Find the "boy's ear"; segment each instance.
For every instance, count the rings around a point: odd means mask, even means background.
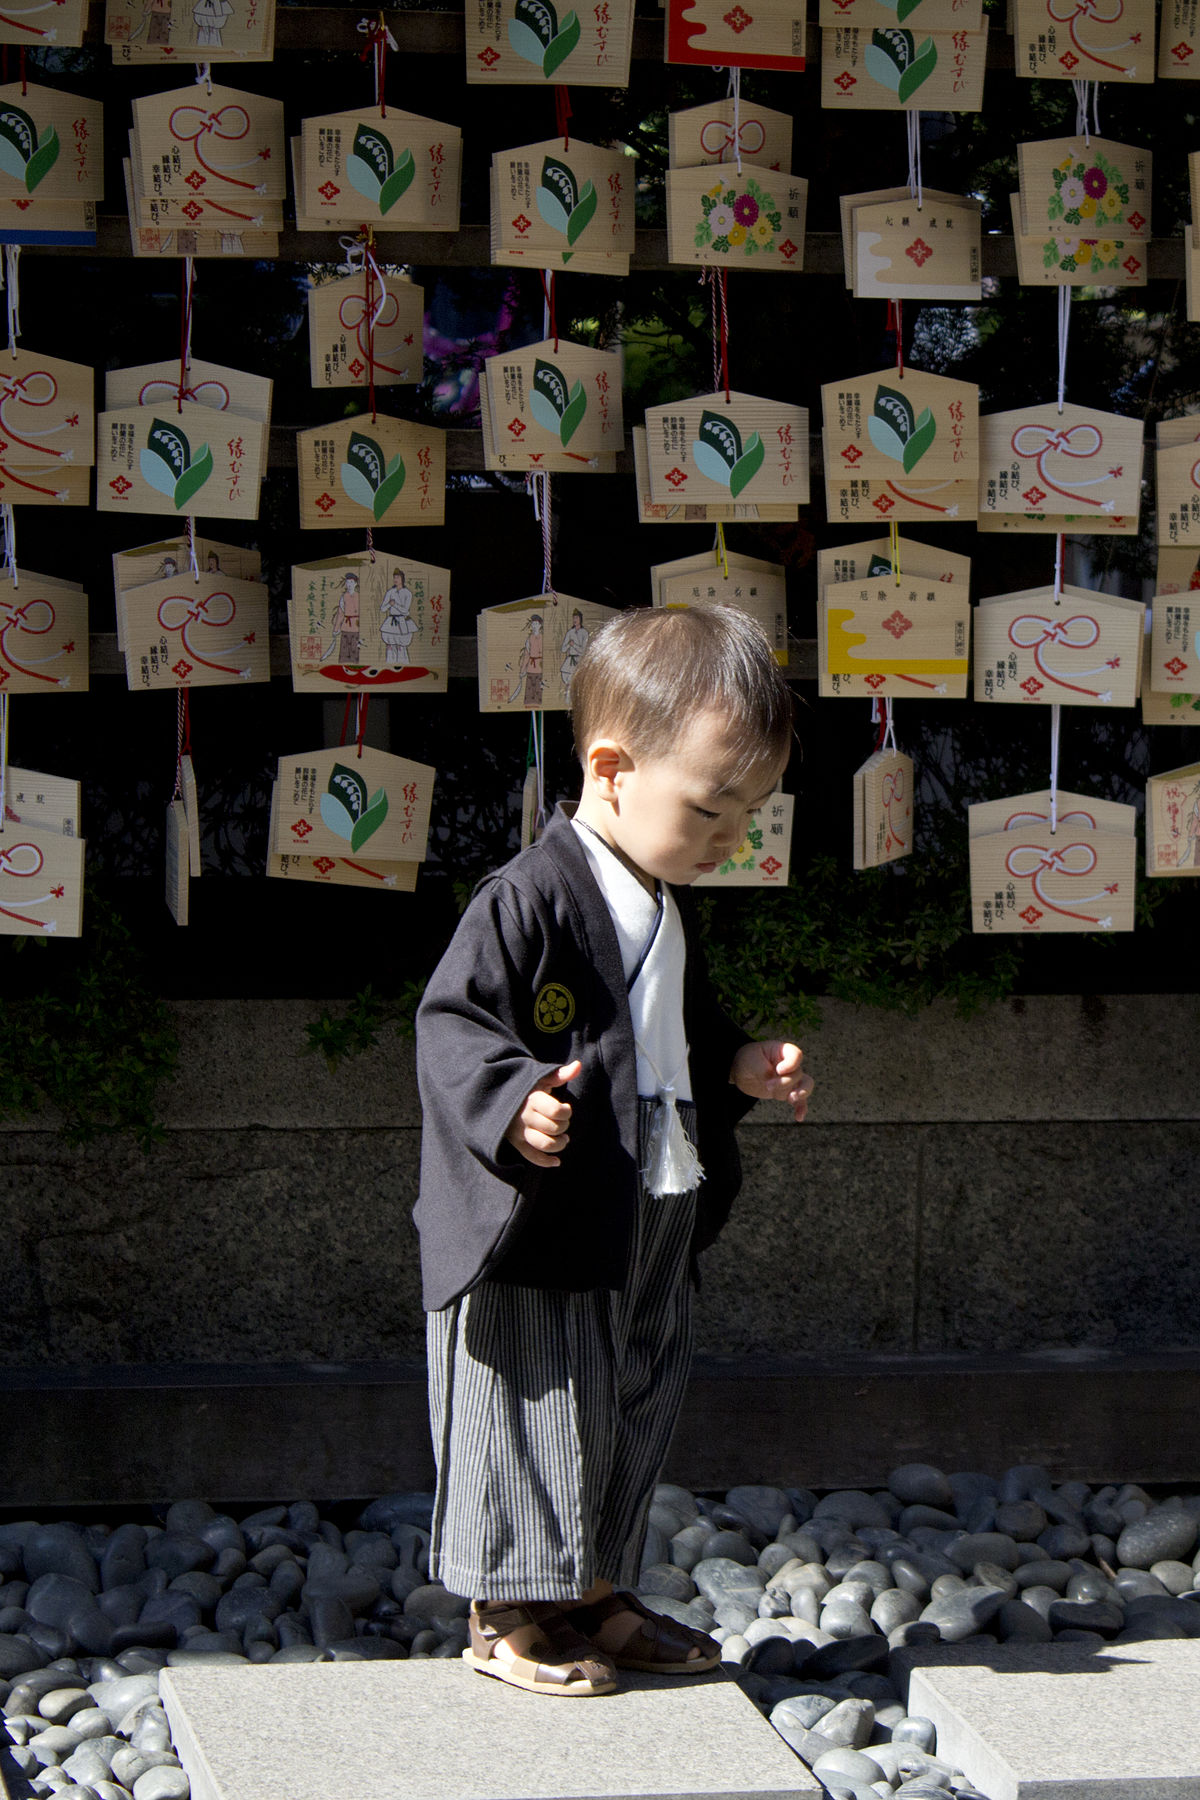
[[[621,747],[615,740],[601,739],[589,745],[585,760],[585,768],[589,780],[602,799],[610,800],[616,798],[616,777],[627,764],[627,759]]]

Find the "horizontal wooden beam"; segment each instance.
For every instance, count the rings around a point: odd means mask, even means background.
[[[700,1492],[759,1482],[820,1488],[882,1486],[891,1468],[912,1461],[999,1474],[1011,1464],[1043,1464],[1053,1478],[1180,1485],[1200,1481],[1200,1436],[1194,1422],[1200,1352],[1128,1355],[1084,1352],[1003,1357],[939,1356],[697,1360],[667,1466],[667,1477]],[[429,1489],[433,1475],[423,1368],[411,1365],[98,1368],[84,1372],[0,1371],[0,1494],[6,1509],[118,1505],[202,1496],[221,1504],[366,1497],[400,1489]]]

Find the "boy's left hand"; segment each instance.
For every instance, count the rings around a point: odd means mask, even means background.
[[[803,1053],[798,1046],[785,1041],[769,1040],[744,1045],[735,1053],[729,1079],[742,1092],[755,1098],[779,1100],[791,1106],[797,1123],[806,1117],[808,1098],[814,1086],[813,1078],[801,1072]]]

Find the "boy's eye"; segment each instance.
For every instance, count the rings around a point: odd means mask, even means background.
[[[696,810],[702,818],[710,821],[715,820],[719,817],[718,813],[710,811],[700,807],[696,807]]]

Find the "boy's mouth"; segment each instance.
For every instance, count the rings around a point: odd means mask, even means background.
[[[699,871],[705,874],[710,873],[718,866],[714,860],[709,862],[703,862],[696,865]]]

